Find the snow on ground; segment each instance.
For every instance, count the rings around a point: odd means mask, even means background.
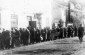
[[[15,49],[5,50],[0,52],[0,55],[85,55],[85,37],[83,42],[81,45],[79,42],[78,37],[73,37],[75,38],[68,38],[62,39],[58,40],[60,39],[57,40],[44,42],[31,45],[21,47],[13,48]]]

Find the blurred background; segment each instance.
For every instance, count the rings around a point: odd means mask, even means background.
[[[63,27],[65,27],[69,25],[74,25],[79,26],[80,23],[84,24],[82,25],[85,26],[85,5],[84,0],[0,0],[0,29],[2,30],[3,28],[7,30],[11,30],[11,28],[17,28],[17,29],[21,28],[25,28],[29,26],[31,26],[37,28],[42,29],[47,27],[51,29],[58,26],[59,22],[61,22]]]

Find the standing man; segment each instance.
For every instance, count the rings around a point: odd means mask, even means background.
[[[34,34],[34,28],[31,28],[30,31],[30,43],[33,44],[34,42],[34,38],[35,40],[34,36],[35,32]]]
[[[9,49],[10,47],[10,33],[7,29],[6,31],[4,30],[3,29],[2,36],[3,34],[3,38],[4,42],[3,40],[4,47],[5,49]]]
[[[74,26],[74,36],[77,36],[78,29],[77,26]]]
[[[64,27],[64,38],[68,37],[67,36],[67,27]]]
[[[3,44],[4,40],[2,33],[0,31],[0,50],[3,50],[4,48],[4,42]]]
[[[44,28],[42,31],[42,34],[41,34],[43,38],[43,42],[46,41],[46,30]]]
[[[20,45],[20,42],[19,37],[20,39],[20,34],[18,30],[16,29],[12,29],[11,36],[12,34],[12,41],[11,46],[12,48],[17,47],[21,46]]]
[[[24,34],[23,28],[20,28],[19,33],[20,31],[20,44],[23,45],[23,32]]]
[[[83,28],[81,23],[80,26],[78,29],[78,35],[80,42],[80,44],[83,40],[84,28],[84,26]]]

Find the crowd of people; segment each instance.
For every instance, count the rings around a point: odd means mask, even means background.
[[[2,30],[4,31],[0,33],[0,49],[8,49],[18,47],[32,44],[37,43],[43,42],[46,41],[50,41],[58,39],[68,38],[78,36],[78,27],[74,26],[69,26],[67,27],[66,27],[62,28],[64,27],[59,27],[51,29],[47,28],[41,29],[42,30],[35,28],[20,28],[19,30],[15,29],[10,30],[12,31],[6,30]]]

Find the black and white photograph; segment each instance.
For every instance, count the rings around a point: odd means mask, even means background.
[[[85,0],[0,0],[0,55],[85,55]]]

